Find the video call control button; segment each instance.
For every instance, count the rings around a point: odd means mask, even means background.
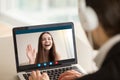
[[[47,63],[42,64],[45,66],[47,66]]]
[[[49,62],[49,65],[53,65],[53,63],[51,62]]]
[[[41,64],[37,64],[38,67],[41,67]]]

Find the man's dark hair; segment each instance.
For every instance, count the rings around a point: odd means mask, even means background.
[[[86,0],[87,7],[88,6],[89,6],[93,8],[97,14],[100,22],[103,28],[106,32],[106,34],[110,37],[111,37],[117,34],[120,34],[120,0]]]

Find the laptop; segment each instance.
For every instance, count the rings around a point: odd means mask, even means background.
[[[36,70],[40,70],[41,73],[46,72],[47,72],[50,78],[50,80],[57,80],[60,74],[68,70],[69,70],[73,69],[78,71],[84,74],[85,72],[81,67],[77,65],[77,57],[76,50],[75,39],[74,26],[72,22],[67,22],[63,23],[59,23],[40,25],[35,25],[29,26],[17,27],[13,28],[13,39],[14,43],[15,55],[16,64],[17,74],[20,79],[21,80],[28,80],[29,74],[30,76],[31,71]],[[45,39],[48,40],[54,40],[50,43],[46,41],[45,44],[47,45],[43,46],[49,48],[48,51],[52,50],[51,48],[53,45],[54,42],[54,51],[51,53],[42,53],[42,51],[45,52],[45,50],[47,51],[47,49],[44,49],[42,50],[39,45],[42,45]],[[44,36],[41,42],[40,39],[40,35],[44,34],[42,33],[47,33],[51,34],[49,35],[50,37],[48,38]],[[33,55],[30,58],[30,49]],[[40,52],[41,50],[41,53]],[[55,52],[57,53],[54,53]]]

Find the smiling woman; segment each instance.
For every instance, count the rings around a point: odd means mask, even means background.
[[[38,50],[36,54],[35,50],[34,48],[33,50],[31,45],[28,45],[26,50],[27,56],[29,60],[29,63],[32,64],[37,63],[35,64],[40,63],[52,61],[55,61],[53,62],[60,60],[60,56],[57,54],[55,45],[52,35],[48,32],[43,32],[40,36],[38,42]]]

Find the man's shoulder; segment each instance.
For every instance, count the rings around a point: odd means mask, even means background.
[[[104,64],[109,61],[119,58],[120,58],[119,54],[120,56],[120,41],[118,42],[111,48],[106,56],[106,57],[103,63]]]

